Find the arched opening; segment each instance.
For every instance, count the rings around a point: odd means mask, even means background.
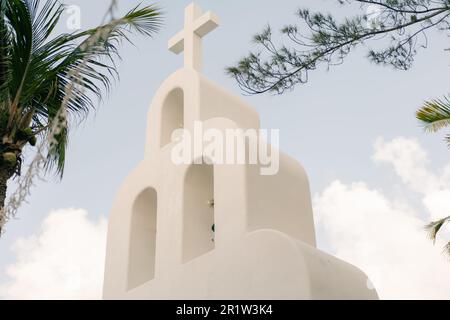
[[[162,108],[161,129],[161,137],[160,146],[163,147],[171,142],[171,137],[174,130],[179,129],[184,127],[184,96],[182,88],[176,88],[169,93],[165,100],[164,104]]]
[[[183,205],[184,212],[183,217],[183,262],[189,261],[215,248],[214,236],[216,227],[214,224],[214,169],[213,165],[202,164],[200,165],[193,165],[189,168],[185,178],[185,183]]]
[[[156,231],[157,221],[157,192],[152,188],[147,188],[138,195],[132,209],[130,237],[129,259],[128,280],[128,289],[134,288],[154,278],[155,272]]]

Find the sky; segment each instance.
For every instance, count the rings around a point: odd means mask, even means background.
[[[441,252],[445,238],[450,239],[450,235],[446,230],[434,246],[427,238],[423,227],[428,221],[449,215],[450,209],[450,152],[443,141],[444,132],[426,135],[414,116],[416,109],[427,99],[439,97],[448,92],[450,56],[444,49],[450,47],[447,34],[431,33],[428,48],[420,52],[412,69],[404,72],[374,65],[365,58],[365,48],[354,51],[343,64],[328,70],[321,68],[310,74],[310,82],[282,95],[243,96],[233,79],[226,76],[224,69],[237,61],[253,47],[251,38],[269,23],[275,31],[296,20],[294,13],[299,7],[333,13],[342,17],[354,14],[354,8],[339,7],[334,0],[287,0],[275,1],[197,0],[200,6],[217,14],[221,21],[220,27],[204,39],[204,75],[254,106],[260,115],[262,129],[280,128],[280,149],[295,158],[305,167],[310,180],[319,248],[354,264],[369,275],[381,298],[388,299],[403,298],[450,299],[450,259]],[[101,292],[107,219],[112,201],[121,183],[130,171],[143,157],[145,137],[146,115],[153,96],[164,79],[182,66],[182,56],[176,56],[167,50],[167,40],[182,29],[187,0],[163,1],[157,2],[165,13],[164,27],[154,38],[132,37],[134,45],[124,44],[121,49],[122,60],[118,63],[120,78],[111,93],[85,123],[71,132],[64,179],[60,181],[54,177],[37,182],[28,201],[19,211],[17,218],[8,223],[6,233],[0,240],[0,298],[28,299],[33,298],[101,298]],[[109,0],[63,2],[81,7],[82,28],[95,27],[102,19]],[[140,1],[119,1],[120,12],[124,13]],[[64,20],[56,32],[68,32]],[[143,0],[146,5],[154,2]]]

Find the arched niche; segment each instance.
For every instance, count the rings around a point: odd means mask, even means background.
[[[152,188],[147,188],[138,195],[133,205],[132,210],[130,236],[128,279],[128,289],[134,288],[154,278],[155,272],[156,231],[157,223],[157,192]]]
[[[183,213],[183,237],[182,256],[183,262],[189,261],[214,249],[215,246],[214,237],[216,227],[214,224],[214,166],[205,164],[195,164],[190,167],[186,174],[184,184]]]
[[[176,88],[169,93],[164,102],[161,113],[161,131],[160,135],[161,139],[160,143],[160,147],[164,147],[166,145],[171,142],[171,137],[174,130],[184,127],[184,94],[182,88]]]

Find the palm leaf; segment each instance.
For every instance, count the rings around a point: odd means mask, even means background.
[[[100,98],[100,86],[107,90],[111,88],[111,76],[118,76],[114,61],[114,57],[119,57],[118,46],[122,40],[130,41],[127,34],[134,31],[147,36],[153,35],[161,26],[160,14],[157,8],[153,6],[142,8],[136,7],[124,16],[97,28],[59,38],[48,46],[49,51],[55,51],[52,47],[59,46],[64,48],[51,58],[60,60],[51,71],[54,77],[48,77],[41,87],[46,95],[50,97],[44,104],[36,103],[37,114],[51,122],[58,113],[65,95],[65,87],[74,82],[78,85],[72,87],[71,99],[67,99],[67,110],[70,115],[83,118],[95,107],[89,93],[93,94]],[[63,132],[54,148],[50,148],[47,167],[51,168],[55,167],[62,176],[64,166],[65,150],[67,143],[67,131]],[[53,95],[48,90],[49,83],[56,83],[56,91]],[[85,38],[80,44],[75,47],[67,45],[80,38]]]
[[[86,89],[100,98],[100,85],[107,89],[111,87],[111,75],[118,75],[114,62],[114,57],[119,57],[117,45],[124,39],[128,40],[127,31],[136,31],[149,36],[158,30],[161,24],[159,11],[152,5],[141,9],[135,8],[123,17],[102,26],[82,32],[70,35],[64,35],[56,39],[45,47],[40,55],[49,57],[49,64],[55,65],[50,71],[51,77],[47,74],[46,79],[40,89],[47,91],[47,87],[52,83],[60,83],[58,90],[64,90],[65,85],[72,81],[78,82],[82,89]],[[74,95],[76,99],[69,101],[68,110],[78,115],[83,115],[95,106],[87,95],[77,90]],[[46,115],[56,114],[58,110],[39,110]],[[74,47],[72,43],[80,38],[85,38],[80,44]],[[66,78],[72,73],[72,79]],[[61,48],[60,51],[54,48]]]
[[[4,13],[6,9],[6,3],[4,0],[0,0],[0,111],[3,116],[9,104],[9,82],[11,78],[11,61],[10,57],[11,45],[11,34],[5,19]]]
[[[417,118],[424,124],[425,128],[428,132],[435,132],[445,127],[450,126],[450,100],[446,97],[443,99],[438,99],[427,102],[424,105],[416,114]]]
[[[447,217],[434,222],[429,223],[425,228],[428,232],[428,235],[431,240],[435,243],[437,234],[438,234],[441,229],[444,225],[445,223],[450,222],[450,216]]]
[[[31,127],[43,138],[47,136],[48,132],[54,123],[59,120],[58,115],[63,105],[69,117],[65,120],[68,124],[75,119],[82,120],[96,107],[92,97],[101,99],[103,90],[110,91],[112,80],[119,77],[114,60],[119,57],[118,48],[123,40],[131,42],[129,36],[132,32],[152,37],[160,28],[162,23],[160,10],[153,5],[134,8],[121,18],[113,20],[99,27],[80,32],[62,34],[49,39],[60,19],[65,6],[56,0],[0,0],[1,5],[0,22],[0,106],[8,106],[7,114],[8,120],[7,130],[14,132],[21,123],[28,125],[24,119],[32,115]],[[67,127],[56,135],[49,146],[48,161],[46,165],[48,169],[54,168],[61,176],[63,172],[68,133]],[[67,95],[67,88],[71,89]]]
[[[444,252],[450,256],[450,242],[448,242],[444,247]]]

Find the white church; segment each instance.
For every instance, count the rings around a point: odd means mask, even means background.
[[[167,78],[158,90],[149,110],[147,122],[147,139],[144,158],[125,180],[113,204],[109,220],[104,288],[104,299],[378,299],[377,294],[366,275],[356,267],[316,249],[315,232],[308,179],[303,167],[294,159],[280,152],[278,174],[261,176],[259,164],[176,164],[170,159],[174,143],[172,136],[175,129],[194,130],[194,123],[200,121],[204,127],[220,130],[235,129],[260,129],[259,116],[255,109],[202,75],[201,70],[202,55],[201,44],[202,38],[218,26],[220,20],[211,12],[203,13],[197,5],[191,4],[186,8],[184,30],[169,40],[169,50],[177,54],[184,52],[184,67]]]

